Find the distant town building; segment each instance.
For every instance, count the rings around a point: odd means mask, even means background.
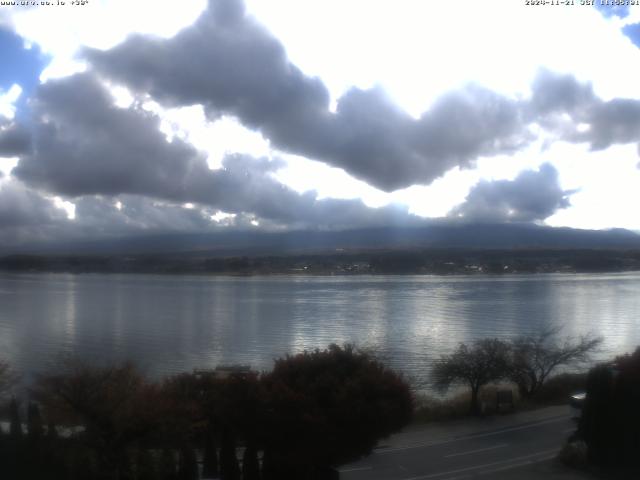
[[[197,378],[212,377],[216,379],[239,378],[245,378],[252,372],[251,367],[247,365],[221,365],[211,369],[194,369],[194,374]]]

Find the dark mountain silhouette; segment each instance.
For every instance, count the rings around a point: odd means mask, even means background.
[[[436,248],[509,249],[549,248],[554,249],[640,249],[640,235],[626,229],[598,230],[587,230],[549,227],[530,224],[461,224],[434,222],[424,227],[388,227],[338,231],[291,231],[287,232],[229,231],[212,234],[154,234],[97,241],[82,241],[26,245],[2,252],[1,254],[25,253],[46,254],[146,254],[174,253],[211,256],[258,255],[285,255],[289,254],[333,252],[337,250],[348,250]]]

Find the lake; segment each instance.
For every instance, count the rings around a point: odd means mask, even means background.
[[[0,274],[0,355],[28,374],[44,370],[61,355],[69,354],[94,362],[132,359],[151,375],[166,374],[225,364],[248,364],[259,370],[270,369],[275,358],[306,349],[323,348],[332,343],[356,342],[358,346],[373,348],[391,366],[404,372],[419,385],[425,382],[431,360],[454,349],[457,344],[486,336],[507,338],[540,330],[545,326],[562,325],[562,335],[575,336],[590,332],[605,337],[601,359],[633,350],[640,342],[640,273],[477,276],[267,276],[248,277],[90,274]]]

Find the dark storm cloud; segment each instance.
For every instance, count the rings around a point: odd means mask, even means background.
[[[277,230],[302,228],[386,226],[394,223],[409,224],[406,211],[389,207],[377,210],[369,208],[359,201],[351,200],[328,199],[318,201],[312,196],[308,197],[312,204],[306,206],[300,201],[290,214],[287,222],[283,223],[283,219],[262,217],[251,212],[241,211],[237,214],[220,222],[214,221],[211,217],[220,211],[216,208],[197,205],[190,208],[135,195],[125,195],[117,197],[120,208],[116,207],[116,199],[98,196],[87,196],[76,200],[76,223],[92,235],[115,235],[149,233],[186,232],[211,232],[230,227],[244,229],[255,228],[250,221],[258,221],[262,230]],[[414,219],[414,224],[419,224],[418,219]]]
[[[193,208],[188,209],[181,206],[159,202],[145,197],[125,195],[118,198],[120,208],[116,208],[116,199],[98,196],[86,196],[74,199],[75,209],[75,219],[69,219],[67,212],[61,208],[56,207],[52,199],[46,197],[35,189],[30,188],[15,178],[10,178],[0,182],[0,249],[8,247],[18,247],[24,244],[45,244],[53,240],[59,243],[70,241],[98,240],[144,234],[152,234],[181,233],[214,231],[217,225],[209,219],[214,210]]]
[[[323,150],[318,156],[326,158],[335,165],[379,188],[389,191],[419,183],[429,183],[455,166],[469,167],[478,156],[512,152],[526,144],[529,138],[523,129],[519,105],[481,87],[469,86],[463,89],[443,95],[429,110],[416,120],[393,104],[380,89],[364,90],[352,89],[339,100],[336,113],[332,119],[330,134],[318,148]]]
[[[450,217],[473,222],[528,222],[545,219],[553,214],[558,210],[570,206],[569,197],[574,191],[565,191],[561,189],[556,169],[551,164],[543,164],[538,171],[529,170],[521,172],[514,180],[506,180],[492,181],[482,180],[471,189],[464,203],[456,207],[449,213]]]
[[[186,208],[182,205],[170,204],[145,197],[133,195],[123,195],[116,198],[97,196],[85,196],[75,200],[75,222],[84,235],[99,237],[146,233],[189,232],[204,232],[212,229],[215,225],[210,218],[214,211],[206,208]]]
[[[55,207],[52,201],[44,197],[40,193],[29,188],[18,181],[4,178],[0,183],[0,247],[5,247],[11,245],[19,245],[24,242],[50,239],[52,235],[58,234],[68,221],[65,211]]]
[[[590,84],[577,81],[572,75],[563,75],[543,70],[538,75],[532,86],[532,96],[528,106],[528,117],[530,121],[536,121],[560,139],[576,143],[589,143],[592,150],[603,150],[615,144],[624,144],[640,142],[640,101],[635,99],[615,98],[606,102],[595,95]]]
[[[615,99],[605,102],[600,102],[592,107],[584,117],[580,120],[584,123],[588,124],[590,128],[587,132],[580,132],[575,135],[575,141],[589,141],[593,150],[603,150],[614,144],[623,144],[640,142],[640,101],[633,99]]]
[[[30,150],[31,141],[30,132],[24,127],[13,122],[0,120],[0,157],[9,157],[18,156],[26,153]]]
[[[109,92],[90,74],[79,74],[59,80],[53,80],[41,86],[33,102],[34,118],[32,151],[21,158],[13,173],[20,178],[34,185],[66,195],[137,193],[180,199],[185,196],[186,184],[197,183],[197,179],[209,173],[204,157],[189,145],[179,140],[169,143],[159,129],[160,119],[139,108],[122,109],[115,106]]]
[[[379,188],[388,191],[418,183],[429,183],[454,166],[469,166],[477,156],[509,152],[523,145],[529,139],[521,123],[520,107],[517,103],[478,87],[470,87],[443,97],[432,109],[416,120],[397,107],[378,89],[365,90],[353,89],[339,99],[336,113],[329,112],[329,91],[319,79],[307,77],[289,61],[282,44],[245,12],[240,0],[212,0],[208,9],[195,24],[168,40],[139,35],[132,36],[124,43],[108,51],[87,50],[85,54],[99,72],[172,106],[202,104],[211,119],[223,114],[235,116],[246,126],[260,131],[282,150],[307,156],[337,166]]]
[[[541,69],[532,83],[532,96],[529,102],[529,108],[532,114],[531,120],[535,120],[542,116],[555,113],[578,113],[594,103],[597,99],[590,84],[586,83],[580,83],[573,75],[556,73],[545,69]]]
[[[0,185],[0,224],[3,228],[20,226],[50,224],[67,217],[64,211],[55,207],[51,201],[45,198],[39,193],[28,188],[19,182],[15,181],[5,180]]]
[[[115,106],[109,93],[92,74],[85,73],[49,82],[42,86],[33,101],[33,145],[30,153],[23,155],[12,174],[31,185],[66,197],[136,195],[159,199],[172,203],[191,202],[232,213],[247,214],[284,226],[350,227],[419,221],[404,210],[393,208],[370,209],[359,200],[340,200],[318,199],[315,192],[298,193],[276,180],[271,174],[284,165],[282,161],[254,158],[244,155],[230,155],[223,160],[223,169],[211,170],[203,154],[179,139],[169,142],[159,130],[160,121],[157,116],[137,106],[122,108]],[[168,210],[163,208],[162,215],[167,215]]]
[[[213,199],[205,198],[193,200],[214,205],[224,211],[237,213],[244,212],[252,213],[262,219],[266,219],[293,228],[344,228],[385,225],[397,223],[406,224],[421,222],[418,218],[408,214],[406,208],[394,207],[369,208],[360,200],[352,199],[318,199],[316,191],[308,191],[301,194],[284,185],[270,175],[282,165],[278,162],[254,158],[243,155],[230,155],[223,162],[223,169],[214,171],[213,180],[215,187],[215,195]]]
[[[320,80],[306,77],[298,68],[288,62],[283,46],[259,24],[245,15],[243,2],[234,0],[213,1],[210,7],[196,23],[169,40],[135,34],[123,44],[109,51],[87,50],[86,55],[101,72],[123,81],[138,91],[145,92],[170,105],[203,104],[212,118],[222,113],[235,114],[251,127],[268,129],[271,134],[285,135],[285,128],[294,127],[296,120],[306,123],[328,113],[329,93]]]
[[[594,94],[592,87],[571,77],[542,70],[533,82],[531,98],[514,100],[473,84],[443,95],[417,120],[401,109],[380,88],[348,90],[331,112],[329,92],[319,79],[307,77],[287,59],[283,45],[245,13],[241,1],[219,0],[193,25],[169,40],[137,35],[110,51],[86,51],[94,70],[44,83],[29,101],[33,117],[27,128],[7,121],[0,128],[0,151],[21,157],[12,175],[31,187],[70,199],[76,206],[76,218],[72,222],[34,189],[25,194],[25,203],[44,214],[40,232],[47,231],[51,236],[85,238],[153,232],[205,232],[227,227],[248,228],[254,220],[264,229],[337,229],[424,223],[401,207],[368,208],[361,200],[319,199],[315,191],[299,193],[279,182],[273,174],[284,165],[281,161],[238,155],[227,155],[220,169],[210,170],[205,154],[177,137],[170,142],[160,130],[161,118],[143,108],[137,99],[130,108],[118,108],[99,75],[127,84],[135,94],[148,95],[169,106],[202,104],[210,120],[222,115],[234,115],[246,126],[261,131],[276,147],[337,166],[377,187],[388,190],[429,182],[455,167],[471,167],[477,157],[517,151],[534,139],[528,126],[536,122],[558,139],[589,144],[594,150],[616,143],[640,142],[640,102],[619,98],[605,103]],[[449,216],[477,221],[539,221],[568,206],[569,192],[561,190],[555,168],[544,164],[539,171],[525,171],[512,181],[480,182]],[[210,219],[218,211],[237,214],[222,225]],[[183,208],[188,201],[195,208]]]
[[[403,226],[408,224],[406,211],[395,211],[391,208],[377,210],[368,208],[358,201],[346,200],[319,200],[312,209],[312,220],[300,219],[296,222],[287,224],[243,212],[220,221],[213,220],[212,216],[220,211],[216,208],[197,205],[190,207],[137,195],[120,195],[116,197],[97,195],[88,195],[72,199],[75,209],[73,219],[68,218],[67,212],[61,208],[57,208],[52,200],[14,178],[0,182],[0,251],[23,246],[36,245],[45,246],[52,241],[59,245],[67,243],[103,240],[115,240],[145,235],[152,243],[154,237],[178,233],[213,234],[231,229],[249,231],[256,231],[255,221],[259,222],[260,230],[280,231],[295,228],[316,228],[324,226],[334,227],[342,221],[342,227],[387,226],[404,218]]]

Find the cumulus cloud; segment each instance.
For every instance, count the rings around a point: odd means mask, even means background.
[[[15,180],[4,178],[0,180],[0,246],[17,245],[26,241],[33,241],[49,239],[51,234],[58,233],[59,227],[69,222],[65,211],[56,207],[52,201],[46,198],[36,191]]]
[[[93,196],[84,196],[75,200],[75,218],[72,232],[77,239],[100,239],[144,234],[145,235],[183,233],[212,233],[228,226],[239,228],[249,225],[249,221],[244,222],[245,215],[232,216],[231,221],[223,225],[211,218],[218,211],[213,208],[194,205],[186,206],[135,195],[121,195],[117,197]]]
[[[623,144],[640,142],[640,101],[633,99],[614,99],[607,102],[600,102],[592,107],[584,118],[580,119],[590,127],[587,132],[577,134],[574,138],[578,141],[587,141],[591,143],[591,148],[595,150],[603,150],[614,144]]]
[[[591,144],[591,149],[603,149],[615,143],[640,141],[640,101],[617,98],[606,103],[596,96],[590,84],[579,82],[574,76],[541,70],[532,83],[531,96],[526,99],[511,99],[476,85],[470,85],[443,95],[417,119],[393,103],[381,88],[362,89],[352,88],[336,101],[336,110],[331,112],[329,92],[320,80],[305,75],[289,61],[283,45],[245,11],[242,0],[210,0],[209,7],[195,23],[169,39],[138,35],[107,51],[88,49],[84,54],[98,72],[141,93],[148,94],[168,106],[203,105],[210,120],[225,115],[234,116],[246,126],[259,131],[279,149],[331,164],[384,191],[390,191],[416,184],[428,184],[454,167],[472,167],[477,157],[514,153],[529,144],[534,137],[529,127],[535,123],[541,125],[552,139]]]
[[[26,153],[30,150],[31,140],[30,133],[27,128],[12,121],[4,121],[0,120],[0,157],[9,157],[18,156]]]
[[[16,227],[20,226],[48,224],[67,217],[63,209],[56,208],[53,203],[45,198],[37,192],[16,181],[9,181],[5,180],[0,183],[0,224],[4,227]]]
[[[0,119],[0,156],[20,156],[12,178],[1,181],[13,185],[2,198],[13,198],[14,216],[0,209],[0,226],[24,233],[27,227],[57,237],[97,238],[101,236],[172,232],[209,232],[224,226],[211,218],[220,211],[234,214],[223,225],[245,229],[256,223],[267,229],[337,229],[376,226],[424,224],[404,207],[370,208],[360,200],[320,198],[315,191],[299,193],[278,181],[274,175],[284,165],[282,161],[239,154],[225,156],[220,169],[210,169],[206,154],[178,136],[169,140],[161,130],[161,117],[145,108],[140,99],[148,95],[166,106],[202,105],[210,121],[228,115],[260,133],[279,149],[333,165],[387,192],[415,184],[428,184],[455,167],[472,167],[478,157],[517,152],[534,139],[530,125],[539,124],[552,139],[588,144],[595,150],[619,143],[640,142],[640,101],[631,99],[603,100],[596,96],[590,84],[578,81],[574,76],[542,70],[533,81],[530,98],[510,98],[474,84],[445,93],[417,118],[397,106],[381,88],[351,88],[338,99],[333,110],[328,90],[320,79],[309,77],[289,61],[282,43],[246,13],[241,0],[211,0],[208,8],[196,22],[169,39],[136,34],[111,50],[86,49],[83,56],[91,63],[87,72],[49,81],[40,86],[29,102],[33,118],[26,124]],[[568,206],[571,192],[561,190],[556,169],[547,163],[537,171],[525,171],[512,181],[482,181],[471,189],[465,202],[451,211],[450,217],[482,222],[539,221]],[[117,105],[104,83],[105,79],[128,86],[135,100],[128,106]],[[70,221],[59,208],[37,190],[70,199],[76,206],[76,218]],[[20,200],[31,213],[14,205]]]
[[[577,143],[589,143],[592,150],[603,150],[615,144],[624,144],[640,142],[640,101],[635,99],[615,98],[606,102],[595,95],[590,84],[579,82],[574,76],[542,70],[534,81],[532,87],[532,95],[528,107],[530,121],[538,122],[559,139]]]
[[[336,113],[329,110],[329,91],[319,79],[306,76],[289,61],[281,43],[246,13],[241,0],[211,0],[208,9],[195,24],[170,39],[136,35],[111,50],[85,50],[86,57],[100,73],[171,106],[202,104],[211,119],[223,114],[235,116],[246,126],[260,131],[279,149],[329,163],[383,190],[390,191],[417,183],[429,183],[454,166],[469,166],[477,156],[505,153],[523,146],[529,137],[521,122],[521,110],[518,103],[479,87],[469,87],[445,96],[419,118],[415,119],[394,105],[380,89],[351,90],[338,100]]]
[[[272,174],[284,165],[282,161],[239,155],[228,155],[223,162],[223,168],[210,170],[205,155],[178,138],[169,141],[159,129],[161,120],[135,103],[129,108],[117,107],[107,90],[93,74],[83,73],[62,79],[49,81],[41,87],[33,102],[32,149],[23,156],[12,172],[16,177],[33,186],[66,197],[100,196],[109,198],[124,195],[147,197],[178,205],[188,202],[232,213],[250,215],[278,226],[294,227],[337,228],[419,222],[418,218],[399,207],[369,208],[360,200],[319,199],[314,191],[301,194],[277,181]],[[157,218],[149,202],[143,204],[139,199],[136,204],[150,219]],[[76,207],[79,217],[88,205],[84,200]],[[166,218],[170,210],[164,208],[161,215]],[[130,201],[126,208],[134,208]],[[144,215],[136,215],[137,221]]]
[[[514,180],[482,181],[475,185],[467,196],[464,203],[456,207],[449,213],[449,217],[460,219],[466,221],[495,223],[508,222],[529,222],[543,220],[552,215],[559,209],[570,207],[569,196],[575,191],[565,191],[560,187],[557,170],[551,164],[543,164],[538,171],[530,170],[521,172]]]
[[[539,117],[555,113],[563,113],[576,114],[595,103],[597,99],[590,84],[586,83],[580,83],[573,75],[556,73],[545,69],[541,69],[532,83],[532,96],[529,102],[529,107],[533,114],[531,119],[535,120]]]
[[[333,118],[331,135],[318,147],[324,150],[319,156],[377,187],[389,191],[419,183],[429,183],[454,167],[470,167],[478,156],[512,152],[523,146],[531,139],[522,123],[520,105],[481,87],[471,85],[463,89],[451,92],[439,98],[432,108],[416,120],[395,106],[380,89],[364,90],[352,89],[339,100],[336,113]]]
[[[115,106],[109,93],[93,75],[79,74],[73,76],[51,81],[41,86],[33,102],[34,117],[32,151],[22,156],[14,174],[30,184],[66,195],[137,193],[163,196],[179,199],[185,196],[185,184],[196,183],[200,175],[209,173],[205,158],[191,146],[178,139],[170,143],[159,130],[160,120],[137,106],[130,109],[121,109]]]
[[[144,234],[189,233],[201,233],[215,230],[216,224],[209,219],[214,210],[199,208],[185,208],[181,205],[170,204],[139,196],[123,195],[117,199],[99,196],[84,196],[74,200],[75,214],[73,219],[69,218],[68,212],[52,199],[14,178],[6,178],[0,182],[0,248],[15,247],[23,245],[42,245],[54,240],[59,243],[71,241],[90,241]]]
[[[346,200],[322,200],[312,207],[312,220],[300,219],[292,223],[284,223],[245,212],[221,215],[217,208],[198,205],[177,204],[137,195],[120,195],[116,197],[97,195],[87,195],[73,199],[74,213],[73,218],[52,199],[14,179],[5,179],[0,184],[0,251],[17,247],[41,247],[54,242],[60,246],[67,243],[105,241],[143,236],[153,242],[153,237],[177,234],[214,234],[232,229],[238,231],[280,231],[294,228],[307,229],[325,224],[332,227],[341,222],[344,228],[389,225],[400,218],[407,222],[407,211],[395,211],[391,208],[377,210],[366,207],[358,201]]]

